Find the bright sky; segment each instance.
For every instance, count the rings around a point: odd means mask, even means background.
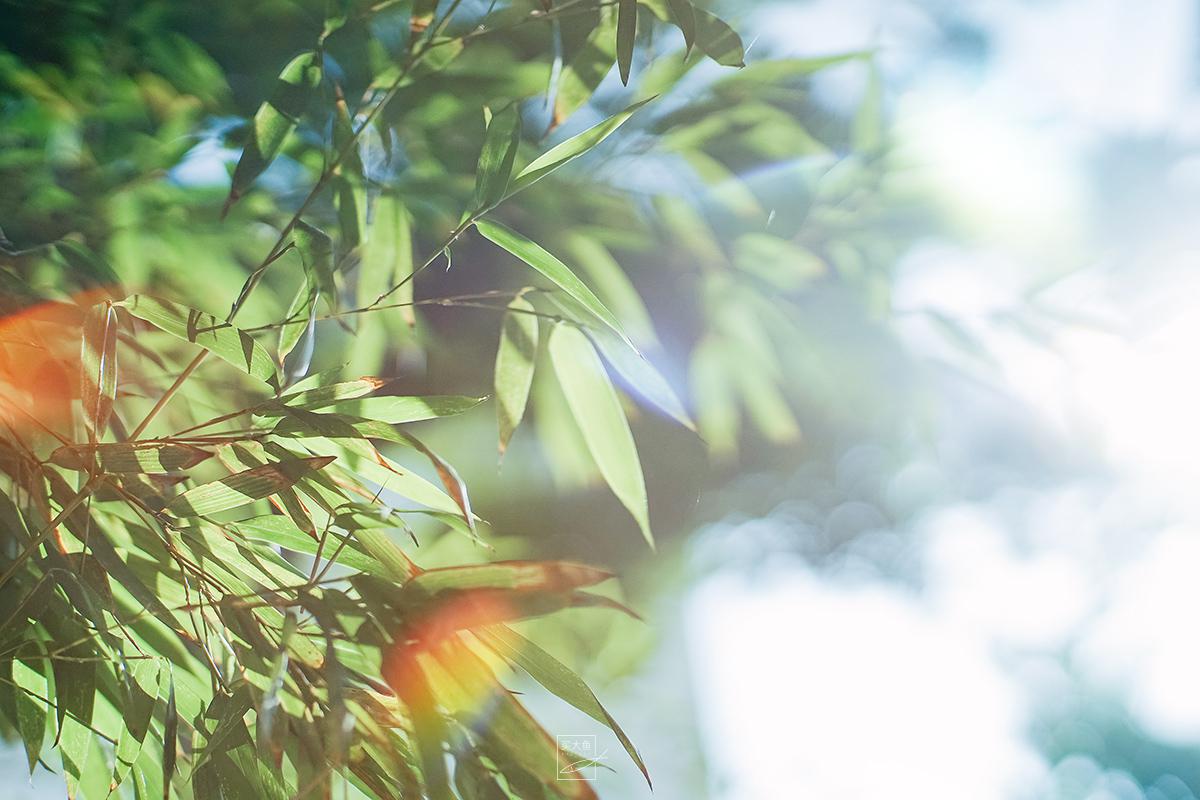
[[[1167,797],[1081,757],[1049,765],[1027,740],[1032,713],[1075,679],[1122,703],[1145,733],[1170,744],[1200,746],[1200,638],[1192,621],[1200,602],[1200,377],[1196,348],[1200,340],[1200,227],[1164,196],[1123,198],[1154,221],[1104,217],[1114,186],[1103,182],[1110,142],[1152,141],[1165,152],[1200,145],[1200,105],[1195,90],[1197,10],[1189,0],[1065,0],[1044,3],[980,2],[947,8],[993,33],[991,56],[981,71],[926,58],[933,20],[911,4],[856,0],[790,4],[763,16],[765,45],[805,56],[880,43],[889,75],[904,89],[894,98],[902,149],[951,211],[960,236],[918,244],[900,270],[895,303],[905,311],[932,308],[957,319],[981,341],[996,362],[995,383],[1049,438],[1085,458],[1077,480],[1003,493],[985,503],[932,509],[906,532],[921,549],[921,589],[784,565],[750,578],[732,571],[713,574],[696,586],[688,604],[689,638],[703,733],[717,798],[905,798]],[[1037,275],[1067,275],[1037,299],[1061,321],[1040,343],[999,320],[1019,310]],[[898,328],[914,349],[978,370],[916,318]],[[1196,170],[1183,163],[1167,175],[1167,189],[1194,191]],[[825,89],[835,102],[856,80],[844,74]],[[1079,674],[1069,680],[1055,656],[1064,652]],[[750,529],[719,534],[726,546]]]

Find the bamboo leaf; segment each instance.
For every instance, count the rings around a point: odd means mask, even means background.
[[[533,313],[533,306],[522,297],[517,297],[509,305],[502,323],[501,336],[495,364],[494,383],[497,406],[500,455],[504,454],[512,435],[523,417],[533,377],[538,345],[538,319]]]
[[[277,400],[255,408],[253,413],[263,417],[281,416],[287,413],[279,404],[309,410],[325,407],[342,400],[352,400],[374,392],[388,384],[388,380],[369,376],[365,376],[358,379],[320,386],[283,395]]]
[[[104,443],[93,446],[78,445],[61,447],[52,452],[50,462],[67,469],[86,470],[92,456],[96,458],[102,470],[107,473],[129,474],[136,473],[166,473],[189,469],[210,457],[212,453],[193,446],[162,442]]]
[[[112,777],[112,789],[119,787],[124,781],[137,760],[150,727],[151,719],[158,700],[162,668],[159,661],[151,659],[140,659],[132,662],[129,668],[128,693],[122,706],[122,726],[115,748],[115,762]]]
[[[654,541],[649,525],[648,502],[641,467],[635,444],[619,400],[597,353],[585,335],[573,325],[559,324],[550,332],[549,353],[556,374],[574,418],[598,468],[614,493],[635,519],[647,542],[653,547]]]
[[[495,222],[480,220],[474,224],[482,235],[523,261],[553,282],[596,317],[607,325],[633,347],[621,329],[619,323],[615,317],[586,285],[562,262],[539,245],[518,233]]]
[[[414,422],[461,414],[479,405],[487,398],[453,395],[427,395],[423,396],[387,396],[335,402],[326,407],[330,412],[357,416],[388,424],[398,424]]]
[[[579,676],[537,645],[504,626],[495,626],[475,632],[480,638],[497,652],[523,669],[540,684],[558,697],[611,729],[652,788],[650,776],[642,758],[628,737],[616,721],[603,706],[590,688]]]
[[[168,512],[181,517],[209,515],[240,506],[271,495],[292,486],[311,472],[322,469],[335,459],[331,455],[268,464],[250,469],[191,489],[176,497],[167,507]]]
[[[386,194],[379,197],[375,204],[367,242],[363,252],[357,289],[357,300],[360,307],[366,307],[390,287],[403,283],[392,296],[397,304],[410,304],[412,300],[413,281],[409,279],[413,272],[411,215],[398,198],[393,195]],[[402,305],[400,311],[409,327],[416,323],[412,305]]]
[[[487,127],[485,139],[477,167],[475,190],[472,206],[476,214],[484,213],[497,205],[505,196],[511,176],[520,139],[520,115],[514,103],[493,115]]]
[[[622,84],[628,85],[636,34],[637,10],[637,0],[618,0],[618,16],[616,36],[616,46],[617,62]]]
[[[615,576],[609,571],[574,562],[560,561],[499,561],[483,564],[425,570],[407,583],[405,589],[430,595],[449,590],[500,589],[533,592],[568,592],[574,589],[590,586]]]
[[[331,237],[323,231],[300,219],[293,230],[293,240],[299,253],[306,271],[316,283],[317,287],[329,305],[336,309],[337,305],[337,291],[334,275],[333,244]]]
[[[320,56],[314,52],[306,52],[296,57],[284,67],[278,78],[269,100],[260,105],[251,122],[249,138],[234,172],[230,192],[225,204],[224,214],[240,198],[245,191],[276,157],[288,135],[293,131],[310,98],[312,90],[320,83],[322,73]]]
[[[43,671],[34,669],[20,659],[13,659],[12,664],[12,674],[15,685],[16,726],[24,744],[30,775],[40,760],[48,715],[45,700],[50,694],[46,676]]]
[[[227,527],[251,540],[264,542],[309,555],[315,555],[318,548],[318,542],[302,531],[287,517],[279,515],[268,515],[232,523]],[[364,551],[357,542],[351,541],[337,553],[336,562],[352,569],[382,576],[387,574],[386,569],[374,558]],[[327,547],[323,552],[327,558],[333,555],[333,551]]]
[[[602,142],[622,125],[642,106],[654,99],[650,97],[629,106],[622,111],[586,130],[560,143],[541,155],[519,172],[510,184],[508,196],[514,195],[579,156],[587,152]]]
[[[162,774],[163,800],[169,800],[171,781],[174,775],[177,759],[178,717],[175,681],[173,671],[170,675],[167,703],[164,718]]]
[[[135,295],[119,303],[134,316],[144,320],[159,329],[180,339],[199,345],[220,358],[278,389],[279,381],[273,359],[251,335],[209,314],[147,295]]]
[[[117,318],[112,303],[107,302],[93,306],[88,312],[84,322],[81,349],[80,389],[86,430],[90,441],[95,441],[103,436],[112,410],[117,388],[118,366],[117,348],[118,336]]]
[[[85,660],[91,652],[82,646],[68,651],[67,658],[52,659],[54,677],[58,732],[57,744],[64,773],[67,778],[68,796],[73,796],[83,779],[92,735],[90,730],[97,688],[96,662]]]
[[[683,35],[688,53],[690,52],[695,43],[696,35],[696,28],[695,11],[690,0],[667,0],[673,20]]]
[[[284,320],[285,324],[280,328],[277,348],[279,365],[282,367],[287,357],[299,342],[306,337],[311,343],[315,330],[315,315],[319,289],[311,275],[306,271],[304,280],[288,308]]]
[[[741,38],[729,25],[715,15],[701,8],[693,7],[695,30],[695,44],[708,56],[719,64],[734,67],[744,67],[744,48]]]
[[[579,51],[564,67],[559,78],[551,126],[555,128],[586,103],[611,69],[615,59],[615,31],[613,15],[605,15]]]

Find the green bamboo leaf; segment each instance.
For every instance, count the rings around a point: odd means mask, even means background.
[[[273,359],[251,335],[209,314],[146,295],[134,295],[119,303],[133,315],[178,338],[199,345],[220,358],[278,389],[279,381]]]
[[[630,105],[622,111],[586,130],[560,143],[538,157],[523,169],[511,182],[507,196],[511,196],[524,189],[579,156],[587,152],[602,142],[622,125],[642,106],[654,99],[650,97]]]
[[[176,768],[178,737],[178,714],[176,698],[176,689],[174,673],[170,671],[167,703],[164,718],[162,769],[163,800],[169,800],[171,782]]]
[[[596,351],[585,335],[574,326],[558,323],[550,334],[549,353],[556,374],[574,418],[597,466],[614,493],[635,519],[647,542],[653,547],[654,541],[649,525],[648,502],[640,463],[635,444],[619,400]]]
[[[288,724],[286,715],[280,716],[281,697],[289,663],[288,644],[295,632],[297,625],[296,614],[292,611],[286,615],[277,653],[271,666],[270,683],[260,702],[256,719],[255,740],[260,757],[268,761],[279,771],[282,763],[284,738],[287,734]]]
[[[320,292],[330,306],[337,309],[337,289],[334,276],[333,243],[331,237],[323,231],[300,219],[293,230],[293,240],[302,260],[305,269],[315,282]]]
[[[64,773],[67,778],[68,796],[74,796],[79,784],[83,781],[92,738],[91,727],[97,687],[96,662],[85,660],[91,653],[87,647],[69,649],[66,658],[52,660],[58,730],[57,744]]]
[[[566,265],[539,245],[518,233],[495,222],[481,220],[474,223],[483,236],[503,248],[535,269],[562,289],[591,313],[614,331],[633,347],[621,329],[619,322],[597,297]]]
[[[695,425],[671,386],[647,358],[630,347],[607,328],[591,327],[588,336],[607,362],[623,380],[626,389],[633,395],[667,414],[690,430],[695,430]],[[590,316],[582,306],[565,296],[548,298],[567,318],[587,321]]]
[[[235,169],[229,195],[225,203],[224,214],[276,157],[288,135],[294,130],[309,101],[312,91],[322,79],[321,57],[316,52],[307,52],[298,56],[286,65],[280,74],[269,100],[260,105],[253,118],[247,143]]]
[[[720,64],[733,67],[744,67],[745,50],[741,38],[730,26],[718,17],[704,9],[694,7],[695,42],[701,51]]]
[[[360,246],[365,239],[366,219],[365,221],[366,203],[365,193],[361,185],[349,179],[343,174],[336,177],[333,188],[340,235],[340,260]]]
[[[590,285],[595,286],[597,294],[614,313],[628,333],[630,339],[640,346],[648,347],[659,343],[649,313],[629,276],[604,245],[591,236],[569,232],[565,239],[565,244],[575,263],[582,269]]]
[[[139,473],[166,473],[189,469],[212,456],[210,452],[188,445],[159,442],[140,442],[136,443],[102,443],[94,446],[78,445],[61,447],[52,452],[50,462],[67,469],[86,470],[94,456],[104,472],[124,474]]]
[[[176,497],[167,507],[167,511],[180,517],[209,515],[240,506],[269,496],[292,486],[311,472],[322,469],[335,459],[331,456],[296,459],[289,462],[277,462],[256,467],[191,489]]]
[[[117,341],[118,327],[115,310],[111,302],[104,302],[89,309],[85,318],[81,346],[80,390],[86,430],[90,441],[95,441],[103,436],[112,410],[117,388],[118,370]]]
[[[591,33],[583,46],[563,68],[558,84],[551,127],[556,127],[586,103],[611,69],[615,59],[615,17],[610,14],[605,16]]]
[[[500,561],[483,564],[425,570],[405,584],[405,590],[430,595],[449,590],[500,589],[521,591],[564,592],[593,585],[615,576],[610,571],[573,562],[561,561]]]
[[[316,555],[319,542],[297,528],[294,522],[282,515],[266,515],[229,524],[228,528],[251,540],[264,542],[309,555]],[[352,540],[337,553],[336,562],[352,569],[382,576],[388,575],[386,568],[370,555],[356,542]],[[322,550],[326,559],[334,554],[332,546]]]
[[[472,206],[475,214],[481,214],[496,206],[505,196],[511,176],[520,139],[520,116],[517,106],[512,104],[493,115],[487,127],[483,146],[477,166],[475,190]]]
[[[509,305],[502,323],[501,337],[496,359],[494,374],[494,384],[497,406],[500,455],[504,454],[512,435],[523,417],[533,377],[538,345],[538,319],[534,314],[534,307],[522,297],[517,297]]]
[[[541,685],[558,697],[611,729],[652,788],[651,780],[647,769],[638,751],[617,722],[603,706],[590,688],[579,676],[537,645],[503,625],[477,631],[478,636],[498,653],[522,668]]]
[[[114,789],[124,782],[137,760],[150,727],[151,719],[158,700],[163,669],[160,662],[154,659],[138,659],[129,665],[128,693],[122,706],[122,725],[115,748],[115,761],[111,784]]]
[[[616,38],[616,44],[617,62],[622,84],[628,85],[636,34],[637,10],[637,0],[618,0],[618,12]]]
[[[389,424],[398,424],[414,422],[461,414],[479,405],[487,397],[478,397],[451,395],[428,395],[424,396],[387,396],[335,402],[327,407],[331,412],[357,416]]]
[[[24,660],[14,659],[12,663],[12,677],[17,689],[15,693],[16,726],[24,744],[29,768],[31,775],[39,760],[45,736],[46,724],[48,716],[46,702],[50,692],[46,676],[42,670],[35,669],[27,665]]]
[[[339,401],[355,399],[371,393],[387,385],[391,381],[371,376],[366,376],[353,380],[324,385],[283,395],[276,400],[255,408],[253,413],[259,416],[270,417],[282,416],[287,413],[280,405],[309,410],[320,408],[331,405]]]
[[[696,37],[696,24],[694,8],[689,0],[667,0],[673,20],[683,35],[688,54],[694,45]]]
[[[277,360],[281,368],[287,357],[301,340],[307,337],[311,341],[315,328],[315,317],[319,288],[310,274],[306,271],[305,277],[287,310],[283,325],[280,329],[277,350]]]
[[[357,289],[357,300],[359,307],[365,307],[373,302],[388,289],[405,281],[392,295],[396,304],[411,304],[413,281],[409,279],[413,271],[412,216],[395,195],[384,194],[375,201],[367,242],[363,252]],[[412,305],[401,305],[400,312],[410,327],[416,323]],[[367,320],[373,315],[366,315]]]

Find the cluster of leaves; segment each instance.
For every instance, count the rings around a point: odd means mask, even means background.
[[[650,402],[690,426],[686,412],[603,301],[560,258],[490,216],[498,207],[603,142],[645,103],[636,102],[526,161],[518,86],[480,106],[486,123],[469,203],[428,259],[415,261],[410,187],[371,163],[371,145],[394,135],[389,109],[412,102],[477,39],[536,24],[550,27],[555,47],[537,57],[552,65],[553,125],[582,107],[611,66],[628,82],[641,17],[651,12],[673,20],[688,42],[723,64],[741,64],[742,46],[730,27],[685,0],[505,7],[458,21],[459,0],[334,5],[314,48],[290,60],[249,122],[222,214],[232,211],[284,152],[318,176],[221,317],[154,293],[126,293],[129,276],[75,236],[23,249],[5,243],[0,334],[0,651],[0,712],[24,742],[30,767],[59,761],[71,797],[327,797],[339,781],[370,797],[479,797],[590,797],[586,781],[560,781],[560,764],[581,761],[560,749],[500,681],[519,667],[559,697],[612,729],[643,774],[642,758],[582,680],[506,624],[578,605],[625,609],[606,596],[584,591],[612,574],[576,563],[508,561],[425,570],[413,563],[392,536],[425,521],[478,540],[478,521],[457,471],[404,426],[467,412],[481,397],[389,395],[390,381],[329,370],[310,375],[318,322],[398,317],[414,308],[413,279],[471,228],[530,266],[547,285],[435,300],[438,304],[506,300],[494,385],[502,452],[524,413],[539,353],[544,351],[591,458],[652,545],[646,493],[634,440],[608,368],[643,387]],[[370,50],[370,77],[352,106],[330,51],[338,36],[365,35],[380,18],[402,14],[403,42]],[[156,154],[143,165],[74,149],[72,167],[94,184],[82,195],[103,198],[183,156]],[[279,319],[245,327],[238,319],[277,263],[298,266],[295,297]],[[64,90],[11,59],[5,73],[34,102],[20,113],[72,130],[43,106]],[[582,17],[586,57],[563,65],[561,19]],[[170,138],[199,125],[200,108],[186,102],[152,131]],[[440,482],[430,482],[385,454],[388,447],[413,449],[429,460]],[[88,239],[116,247],[111,231],[81,231]],[[24,125],[29,140],[54,134]],[[322,230],[327,208],[337,232]]]
[[[895,244],[862,237],[888,209],[876,192],[883,144],[874,84],[852,124],[807,131],[804,83],[816,70],[867,59],[863,52],[816,60],[759,61],[679,100],[674,89],[692,70],[742,66],[745,48],[730,26],[687,0],[486,4],[336,1],[295,49],[279,57],[241,124],[210,126],[210,115],[228,111],[233,57],[172,34],[177,60],[156,55],[149,33],[131,36],[129,71],[37,69],[13,57],[0,60],[6,135],[25,161],[0,164],[28,202],[2,208],[22,246],[3,243],[0,349],[0,666],[0,711],[25,742],[32,768],[55,747],[73,796],[320,797],[343,781],[368,797],[530,797],[591,796],[587,782],[556,780],[559,761],[571,762],[501,683],[515,667],[614,731],[641,771],[639,754],[579,677],[505,624],[572,606],[621,607],[588,589],[610,574],[572,562],[503,562],[422,570],[395,536],[448,531],[488,545],[456,469],[409,430],[414,421],[447,425],[483,400],[475,395],[402,395],[388,378],[402,349],[438,345],[420,313],[445,308],[486,310],[489,361],[502,455],[528,410],[555,474],[605,482],[653,545],[645,480],[629,419],[645,409],[698,431],[719,454],[735,452],[743,415],[771,442],[788,443],[799,435],[793,400],[840,376],[797,341],[813,341],[803,319],[838,286],[870,298],[887,289],[875,251]],[[220,195],[163,177],[198,142],[217,152],[234,143],[241,152]],[[664,353],[653,322],[680,318],[697,423],[646,356]],[[483,248],[526,265],[438,295],[462,273],[430,269],[454,250]],[[647,189],[629,178],[640,167],[689,178]],[[427,480],[397,460],[405,450],[427,460],[438,480]],[[104,59],[102,38],[84,37],[73,57]],[[150,2],[129,29],[150,28],[168,12]],[[678,40],[687,52],[651,58],[659,42]],[[782,163],[789,168],[763,182],[745,176]],[[687,198],[695,182],[708,187],[699,203]],[[311,374],[316,363],[351,363]],[[46,151],[65,159],[42,169]]]

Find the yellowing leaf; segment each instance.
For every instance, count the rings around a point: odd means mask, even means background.
[[[134,295],[119,303],[133,315],[178,338],[198,345],[277,389],[279,383],[273,359],[259,343],[248,333],[207,313],[146,295]]]

